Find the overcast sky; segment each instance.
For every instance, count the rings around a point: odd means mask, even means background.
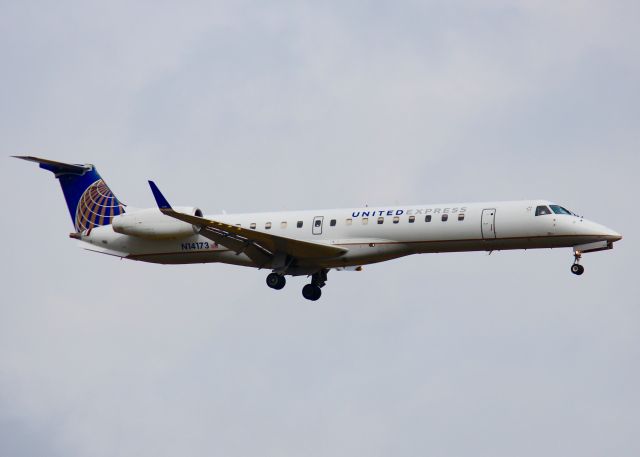
[[[157,2],[0,1],[0,126],[3,198],[0,327],[0,456],[408,456],[634,456],[640,455],[640,287],[638,279],[638,170],[640,166],[640,4],[636,1],[340,1],[308,2],[207,1]],[[583,277],[570,274],[571,250],[423,255],[365,267],[364,272],[332,272],[320,302],[311,303],[300,297],[304,278],[295,278],[279,293],[264,285],[266,272],[224,265],[164,266],[125,261],[80,250],[67,236],[73,227],[54,176],[8,155],[25,154],[96,166],[119,199],[136,207],[154,205],[146,180],[154,178],[173,203],[200,207],[207,213],[533,198],[549,198],[626,236],[613,251],[585,255]]]

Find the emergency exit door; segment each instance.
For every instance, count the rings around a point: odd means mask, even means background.
[[[321,235],[322,233],[323,219],[325,218],[322,216],[317,216],[313,218],[312,233],[315,235]]]
[[[495,220],[496,209],[484,209],[482,213],[481,227],[483,239],[496,239]]]

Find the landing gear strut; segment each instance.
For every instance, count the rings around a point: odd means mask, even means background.
[[[328,270],[324,269],[313,274],[312,277],[311,283],[304,286],[302,290],[303,297],[308,300],[316,301],[320,298],[322,293],[321,288],[325,286],[327,280],[327,276]]]
[[[585,269],[584,268],[579,262],[581,258],[581,252],[577,250],[574,254],[574,259],[575,259],[573,264],[571,267],[571,272],[576,275],[581,275],[583,274]]]
[[[267,285],[271,288],[277,290],[284,288],[286,284],[286,280],[284,276],[280,274],[276,273],[271,273],[267,276],[266,281]]]

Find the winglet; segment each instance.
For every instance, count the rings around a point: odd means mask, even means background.
[[[153,181],[149,180],[148,182],[151,188],[153,195],[160,210],[166,209],[168,210],[172,209],[170,204],[162,194],[159,189]]]

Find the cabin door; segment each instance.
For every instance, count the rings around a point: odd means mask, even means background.
[[[317,216],[313,218],[312,233],[315,235],[321,235],[322,233],[323,219],[325,218],[322,216]]]
[[[496,208],[493,209],[484,209],[482,213],[482,218],[481,225],[482,235],[483,239],[496,239],[495,220]]]

